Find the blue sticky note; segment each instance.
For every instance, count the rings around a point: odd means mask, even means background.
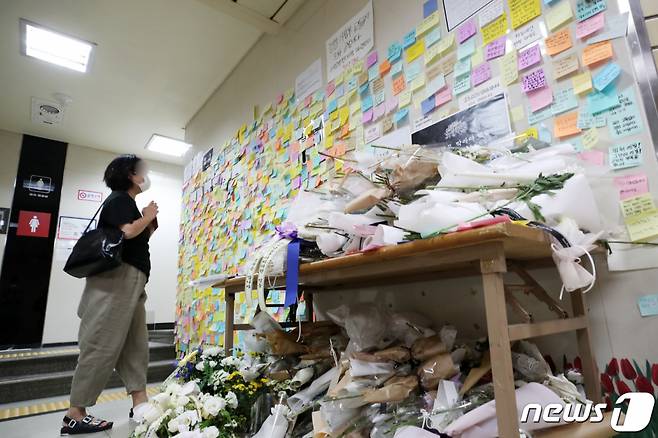
[[[615,170],[624,169],[640,166],[643,161],[644,150],[641,141],[634,141],[626,144],[617,144],[609,146],[609,163],[611,168]]]
[[[327,109],[327,113],[331,114],[333,112],[337,110],[337,99],[332,99],[328,104]]]
[[[359,89],[359,94],[363,94],[369,90],[370,83],[364,83]]]
[[[589,112],[594,115],[610,109],[619,106],[619,97],[616,91],[616,87],[613,85],[600,92],[598,91],[594,91],[587,96],[588,108]]]
[[[554,100],[551,108],[553,115],[557,115],[571,110],[578,107],[578,102],[573,90],[574,89],[570,87],[560,90],[554,92]]]
[[[606,0],[578,0],[576,6],[576,13],[577,21],[583,21],[599,13],[606,10]]]
[[[408,116],[409,110],[408,108],[404,108],[399,110],[395,113],[395,114],[393,119],[395,123],[399,123],[400,121],[404,119]]]
[[[654,316],[658,315],[658,294],[651,295],[647,295],[639,297],[637,301],[640,313],[642,317],[650,316]]]
[[[593,78],[592,83],[595,89],[599,91],[602,91],[615,81],[619,76],[621,72],[621,69],[619,65],[613,62],[611,62],[601,69]]]
[[[547,128],[544,124],[541,124],[538,130],[538,134],[539,140],[550,144],[552,141],[552,137],[551,130]]]
[[[416,41],[416,33],[415,29],[404,35],[403,40],[403,48],[405,49],[409,47],[415,43]]]
[[[348,93],[349,92],[357,88],[358,82],[357,83],[357,78],[358,77],[354,76],[349,79],[348,80],[346,84],[347,88]]]
[[[440,40],[441,35],[440,28],[441,27],[435,27],[435,28],[426,34],[425,39],[425,47],[429,47],[433,45]]]
[[[406,83],[410,83],[419,76],[422,70],[421,60],[420,59],[415,61],[408,65],[406,72]]]
[[[423,17],[426,18],[433,13],[438,10],[438,0],[427,0],[423,5]]]
[[[467,74],[460,77],[456,77],[455,82],[453,87],[453,91],[456,96],[467,91],[471,88],[471,75]]]
[[[402,62],[398,62],[394,64],[393,64],[391,68],[391,76],[396,76],[402,72],[403,70],[403,64]]]
[[[471,69],[471,62],[470,58],[468,58],[458,62],[454,65],[453,71],[454,69],[454,75],[456,78],[466,74],[470,73]]]
[[[430,97],[426,99],[421,102],[421,106],[422,114],[426,115],[431,112],[435,109],[435,95],[431,95]]]
[[[545,108],[536,112],[532,112],[530,107],[527,108],[528,120],[529,125],[533,125],[538,123],[553,116],[551,107],[549,106]]]
[[[475,38],[471,38],[463,43],[464,44],[459,45],[458,49],[457,56],[459,60],[463,60],[464,58],[469,57],[475,52]]]
[[[379,78],[379,69],[378,64],[375,64],[368,69],[368,75],[369,81],[372,81],[378,78]]]
[[[373,107],[373,100],[372,95],[368,95],[363,98],[361,102],[361,106],[362,112],[365,112]]]
[[[618,95],[619,106],[611,110],[608,114],[608,125],[611,138],[617,139],[641,133],[643,130],[643,123],[635,98],[635,94],[632,86],[626,89]]]
[[[397,42],[393,42],[388,48],[388,59],[391,63],[395,62],[401,58],[402,50],[402,45]],[[414,33],[414,37],[415,39],[415,35]]]

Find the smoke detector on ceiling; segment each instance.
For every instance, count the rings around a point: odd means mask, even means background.
[[[32,97],[32,103],[31,118],[34,123],[50,125],[57,125],[62,122],[64,110],[63,105],[59,103]]]

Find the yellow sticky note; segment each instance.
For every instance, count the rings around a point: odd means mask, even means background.
[[[503,35],[505,35],[508,29],[507,14],[503,13],[501,16],[490,23],[482,27],[483,43],[485,45],[494,40],[497,39]]]
[[[517,142],[521,143],[529,138],[533,138],[537,139],[539,138],[538,133],[538,129],[535,127],[530,127],[525,131],[517,138]]]
[[[348,119],[350,111],[350,108],[346,107],[341,107],[338,112],[339,114],[340,126],[344,125]]]
[[[422,74],[416,78],[412,81],[411,86],[411,91],[414,92],[421,88],[425,85],[425,76],[426,75]]]
[[[484,56],[482,47],[478,47],[471,57],[471,63],[472,67],[474,67],[480,64],[484,61]]]
[[[442,54],[452,47],[454,43],[455,38],[454,33],[450,33],[445,37],[440,40],[437,44],[439,54]]]
[[[436,44],[426,50],[424,60],[425,65],[428,65],[432,63],[437,60],[441,56],[440,45]]]
[[[398,104],[400,108],[402,108],[409,105],[411,101],[411,89],[407,89],[403,91],[398,95]]]
[[[540,0],[508,0],[512,27],[516,29],[520,27],[524,24],[533,19],[541,14],[541,7]]]
[[[519,106],[512,107],[510,110],[511,117],[513,122],[518,122],[525,119],[525,112],[523,106],[521,105],[517,105]]]
[[[408,64],[413,61],[423,54],[425,51],[424,39],[420,39],[406,50],[406,60]]]
[[[589,70],[573,77],[572,80],[573,89],[575,94],[580,94],[591,91],[592,87],[592,80],[590,71]]]
[[[573,17],[573,12],[569,1],[560,1],[555,7],[549,8],[545,15],[545,20],[548,27],[551,32],[567,22]]]
[[[598,128],[594,127],[590,129],[585,131],[581,138],[582,144],[585,149],[591,149],[595,147],[599,140],[599,135]]]
[[[643,214],[656,209],[651,193],[647,193],[642,195],[629,198],[621,201],[620,203],[622,211],[623,216],[628,217]]]
[[[439,11],[437,10],[426,18],[417,26],[416,31],[416,36],[417,38],[421,36],[431,29],[435,27],[439,24]]]
[[[654,209],[645,213],[626,218],[625,220],[630,239],[634,242],[645,241],[651,240],[658,236],[658,210]]]
[[[509,85],[515,82],[518,78],[518,68],[517,51],[513,49],[512,51],[500,58],[500,66],[502,78],[505,85]]]
[[[352,114],[352,115],[356,113],[361,109],[361,105],[360,101],[359,101],[352,103],[350,106],[350,114]]]

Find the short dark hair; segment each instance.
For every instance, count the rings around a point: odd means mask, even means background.
[[[108,188],[114,191],[126,191],[132,187],[132,182],[130,176],[136,174],[137,166],[141,159],[133,154],[128,154],[119,156],[113,160],[108,166],[105,171],[103,179]]]

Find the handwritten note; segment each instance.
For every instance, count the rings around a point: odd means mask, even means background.
[[[512,28],[516,29],[533,19],[537,17],[541,14],[541,7],[540,0],[509,0],[508,5],[509,6]]]
[[[503,13],[502,15],[487,25],[482,27],[483,43],[487,44],[492,41],[497,39],[506,34],[508,28],[507,15]]]
[[[615,81],[619,76],[621,72],[621,69],[619,65],[615,63],[609,63],[598,72],[594,78],[593,81],[594,88],[598,90],[598,91],[602,91]]]
[[[466,74],[470,73],[471,68],[471,64],[470,59],[465,59],[458,62],[454,65],[454,73],[455,77],[460,77]]]
[[[471,39],[459,45],[457,53],[458,60],[462,60],[466,58],[472,56],[475,51],[475,39]]]
[[[591,74],[588,70],[582,73],[573,77],[572,80],[573,89],[576,94],[580,94],[588,92],[592,90],[592,81]]]
[[[617,177],[614,180],[615,184],[619,191],[620,200],[623,200],[644,194],[649,192],[648,178],[646,174],[642,173],[634,174]]]
[[[613,56],[613,49],[611,41],[603,41],[605,42],[598,43],[591,45],[587,46],[583,51],[582,58],[583,56],[583,64],[586,66],[590,66],[611,59]]]
[[[550,106],[548,106],[540,111],[532,112],[529,107],[528,122],[529,125],[533,125],[552,117],[552,112]],[[552,92],[551,97],[552,99]]]
[[[484,53],[482,47],[478,47],[475,51],[471,57],[471,62],[473,66],[475,66],[483,62],[484,60]]]
[[[606,0],[578,0],[576,6],[576,12],[577,20],[580,22],[589,18],[600,12],[604,11],[606,8]]]
[[[545,12],[545,17],[546,23],[550,31],[552,32],[556,29],[569,21],[573,18],[573,12],[569,1],[560,1],[557,5],[551,8]]]
[[[409,47],[415,43],[416,41],[416,33],[415,29],[404,35],[402,47],[405,49]]]
[[[612,108],[619,106],[619,97],[616,91],[616,87],[612,86],[606,89],[602,92],[594,91],[587,95],[588,107],[588,111],[593,115],[609,110]]]
[[[658,210],[654,209],[645,213],[626,218],[625,220],[627,228],[631,241],[635,242],[648,241],[655,239],[658,234]],[[653,303],[649,304],[639,300],[638,302],[642,316],[653,315],[655,311]],[[647,309],[643,308],[643,306],[651,306]]]
[[[473,86],[477,86],[491,78],[491,67],[489,62],[484,62],[475,68],[474,68],[472,72],[472,76]]]
[[[535,65],[541,62],[542,58],[540,49],[539,44],[537,44],[525,50],[518,53],[518,70],[522,71]]]
[[[632,86],[626,89],[618,95],[619,102],[619,106],[610,110],[608,114],[608,125],[611,138],[616,139],[638,134],[643,131],[643,122],[635,99],[635,95]]]
[[[550,87],[546,86],[527,93],[528,98],[531,111],[535,113],[547,107],[552,104],[554,99],[553,94]]]
[[[402,120],[406,119],[409,113],[409,112],[408,108],[404,108],[399,110],[394,114],[393,121],[397,124],[399,124]]]
[[[434,28],[434,29],[427,33],[425,40],[426,47],[429,47],[433,45],[439,41],[441,37],[441,31],[439,27]]]
[[[645,194],[629,198],[620,202],[622,214],[625,218],[649,212],[654,211],[656,207],[652,197],[650,193]]]
[[[455,96],[465,92],[469,90],[471,86],[471,81],[470,74],[466,74],[459,77],[456,77],[453,89]]]
[[[603,166],[605,162],[605,155],[603,152],[596,150],[589,150],[580,153],[578,157],[582,160],[598,166]],[[575,149],[582,150],[582,147]],[[577,140],[579,139],[574,139]]]
[[[419,57],[424,53],[425,49],[424,40],[420,39],[406,50],[406,60],[408,64],[413,61]]]
[[[505,85],[509,85],[515,82],[518,78],[518,67],[517,52],[515,49],[501,58],[500,63],[501,76]]]
[[[432,95],[426,99],[421,102],[421,111],[423,115],[427,115],[428,114],[434,110],[436,106],[435,101],[435,97],[436,96]]]
[[[580,134],[581,130],[577,126],[578,112],[573,112],[554,118],[554,136],[559,138]]]
[[[481,28],[488,24],[495,19],[500,17],[504,13],[504,9],[503,0],[494,0],[482,9],[479,14],[479,22]]]
[[[512,40],[515,48],[519,50],[536,41],[542,38],[541,32],[537,22],[532,22],[521,28],[517,30],[513,33]]]
[[[403,108],[407,106],[411,103],[411,90],[407,89],[399,94],[398,97],[398,102],[399,108]]]
[[[457,30],[457,39],[460,44],[469,39],[476,34],[477,30],[476,22],[474,18],[472,18],[463,23]]]
[[[565,28],[547,37],[545,41],[547,52],[550,56],[554,56],[567,50],[573,46],[570,29],[566,26]]]
[[[401,57],[402,51],[402,45],[397,42],[395,42],[388,46],[388,57],[389,61],[394,63],[394,62],[398,61]]]
[[[586,131],[585,131],[581,138],[582,143],[584,148],[588,150],[594,148],[599,141],[600,138],[598,128],[592,128]]]
[[[506,47],[506,37],[504,34],[503,36],[495,40],[488,44],[485,48],[485,60],[489,61],[490,60],[495,59],[504,55]]]
[[[652,295],[645,295],[638,298],[637,301],[641,317],[654,316],[658,315],[658,294],[654,294]],[[658,234],[657,232],[653,235]]]
[[[452,92],[450,88],[446,87],[447,88],[444,88],[436,94],[436,106],[438,107],[452,100]]]
[[[557,115],[566,112],[578,107],[578,102],[574,93],[573,89],[571,87],[556,91],[554,94],[554,100],[552,108],[553,115]]]
[[[605,18],[604,13],[600,13],[576,24],[576,35],[578,39],[583,39],[602,29],[605,23]]]
[[[522,77],[522,90],[527,93],[527,92],[541,88],[546,86],[546,79],[544,71],[542,68],[539,69]]]
[[[427,17],[417,26],[416,31],[416,36],[417,38],[423,35],[433,28],[439,25],[439,12],[437,11]]]
[[[427,84],[426,91],[428,95],[437,93],[440,90],[446,87],[446,83],[445,78],[443,74],[439,74],[432,78]]]
[[[553,61],[554,73],[555,79],[560,79],[566,76],[577,71],[579,67],[579,62],[577,54],[572,54],[563,58]]]
[[[642,164],[643,160],[643,147],[641,141],[637,141],[629,143],[609,146],[609,155],[610,167],[615,170],[625,169],[627,168],[636,167]]]
[[[599,128],[606,126],[607,120],[605,114],[601,114],[594,116],[588,112],[582,111],[579,113],[578,126],[581,129],[589,129],[594,127]]]
[[[393,83],[393,95],[397,95],[401,92],[406,88],[406,80],[404,76],[405,75],[399,75],[394,78]]]

